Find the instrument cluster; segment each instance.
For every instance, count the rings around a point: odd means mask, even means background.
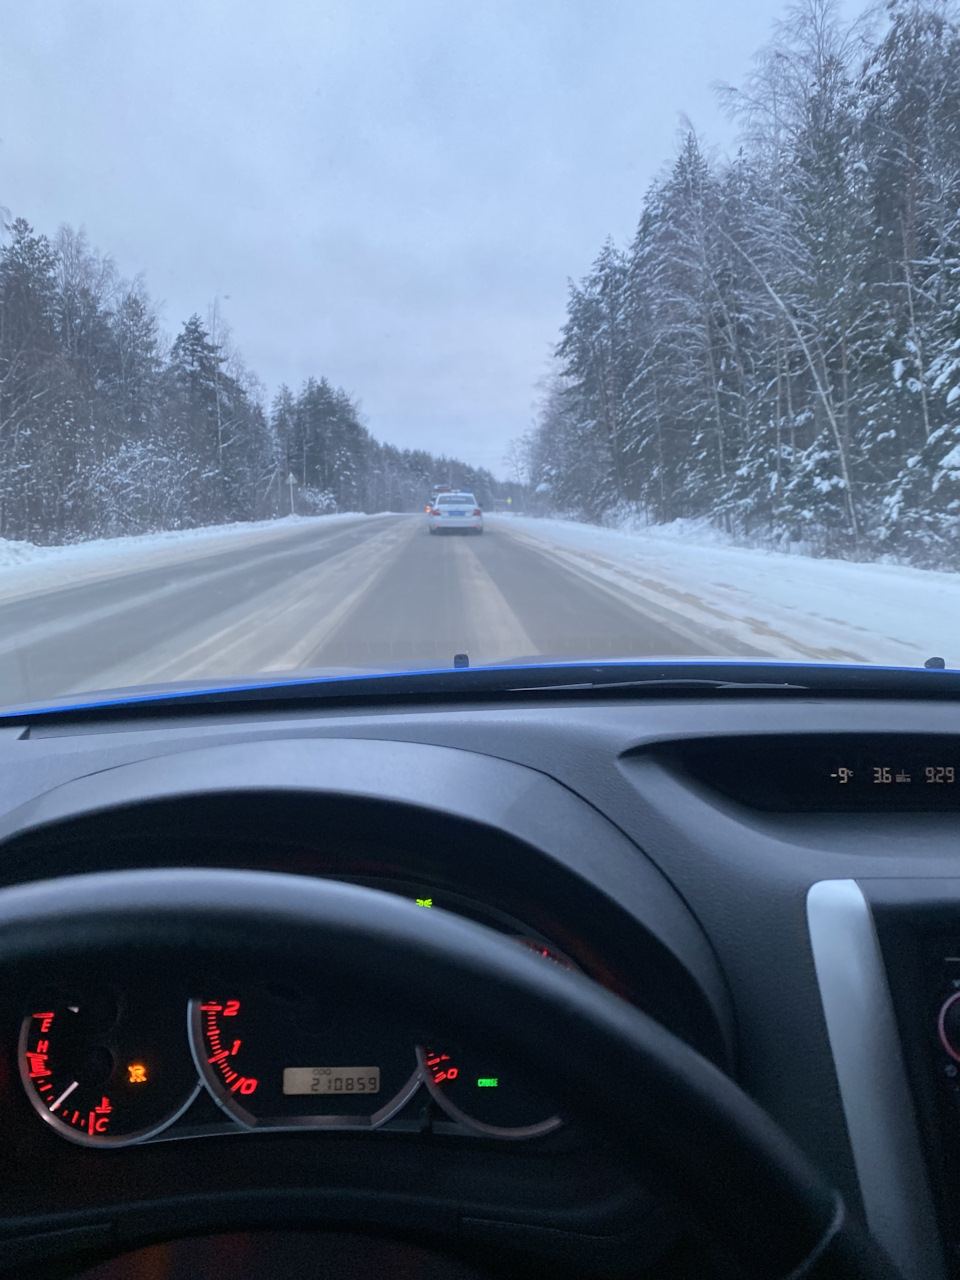
[[[520,1140],[547,1134],[562,1125],[546,1093],[493,1050],[419,1035],[401,1023],[373,1017],[331,985],[208,977],[196,989],[132,972],[121,983],[63,978],[33,991],[23,1012],[18,1043],[19,1074],[28,1099],[43,1121],[72,1143],[99,1148],[124,1147],[162,1137],[194,1136],[203,1132],[374,1129],[405,1115],[422,1127],[424,1114],[447,1122],[450,1130]],[[517,943],[540,954],[546,962],[574,968],[573,962],[542,938],[513,933]],[[210,1123],[210,1099],[219,1109],[220,1125]],[[416,900],[425,908],[434,904],[428,896]]]

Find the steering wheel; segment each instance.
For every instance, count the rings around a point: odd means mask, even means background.
[[[543,1081],[565,1114],[599,1136],[626,1169],[655,1169],[663,1184],[693,1211],[698,1221],[756,1276],[811,1280],[895,1280],[899,1272],[851,1216],[840,1197],[768,1115],[726,1075],[652,1019],[585,977],[544,962],[488,928],[441,911],[428,911],[379,890],[285,874],[207,870],[161,870],[77,875],[0,891],[0,973],[22,964],[117,956],[148,949],[183,965],[240,954],[251,964],[278,962],[306,973],[343,974],[354,989],[440,1021],[453,1033],[492,1040]]]

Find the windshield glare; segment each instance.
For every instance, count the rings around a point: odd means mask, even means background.
[[[627,0],[493,0],[479,7],[414,0],[212,5],[50,1],[6,13],[0,67],[0,707],[111,690],[316,673],[434,669],[525,661],[718,658],[920,666],[933,655],[960,666],[960,16],[953,0],[899,0],[869,8],[853,0],[690,0],[657,8]]]

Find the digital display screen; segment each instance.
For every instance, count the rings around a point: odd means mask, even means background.
[[[960,740],[945,736],[866,735],[858,736],[842,734],[714,739],[685,744],[679,750],[684,769],[701,782],[751,807],[769,811],[804,812],[960,812]]]
[[[288,1067],[283,1070],[283,1095],[368,1095],[380,1093],[380,1068],[376,1066],[322,1066],[318,1067]]]

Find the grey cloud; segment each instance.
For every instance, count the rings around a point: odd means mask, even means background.
[[[345,3],[169,0],[154,4],[109,0],[39,0],[6,12],[0,44],[0,202],[50,232],[63,220],[79,225],[130,274],[143,269],[171,329],[220,293],[236,342],[270,388],[322,372],[361,398],[373,432],[396,443],[449,451],[498,469],[507,442],[527,427],[535,388],[562,318],[567,276],[583,274],[608,232],[622,240],[631,234],[645,187],[672,152],[680,113],[686,112],[718,143],[730,139],[709,84],[742,76],[776,12],[766,0],[687,0],[670,5],[623,0],[487,0],[481,5],[445,0],[350,0]]]

